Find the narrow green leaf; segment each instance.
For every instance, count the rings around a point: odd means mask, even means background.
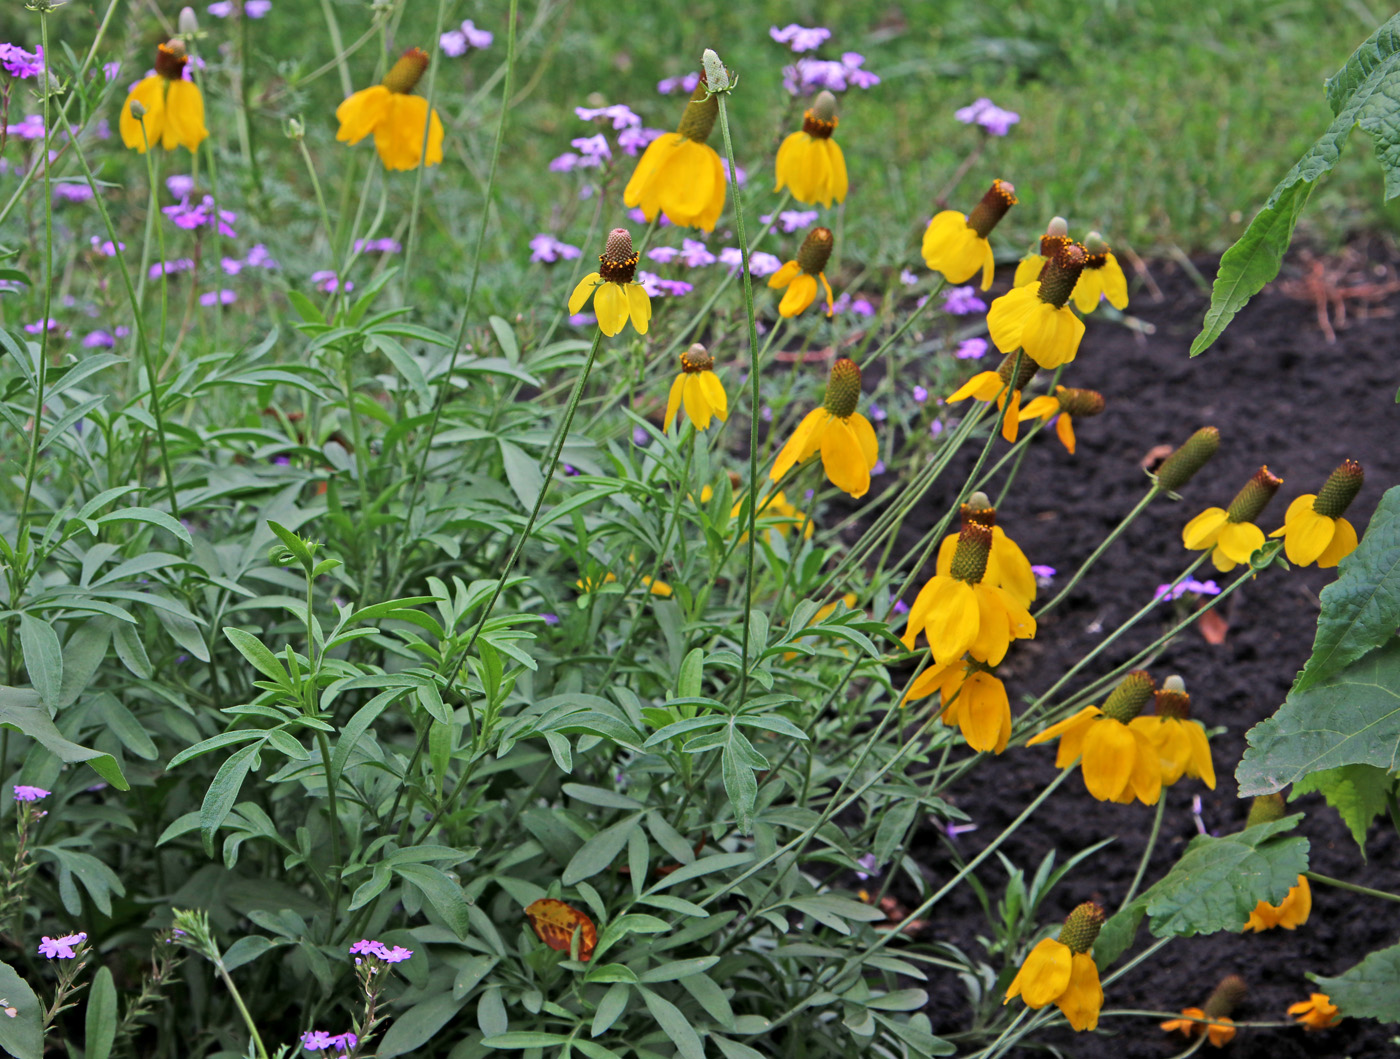
[[[213,856],[215,835],[233,807],[255,756],[263,746],[263,741],[259,739],[236,752],[227,759],[219,769],[205,794],[200,811],[200,830],[205,850],[209,856]]]
[[[224,627],[222,631],[239,652],[263,675],[288,688],[294,686],[287,671],[275,654],[254,635],[236,627]]]
[[[43,1052],[43,1007],[26,981],[8,964],[0,963],[0,997],[5,998],[16,1011],[14,1018],[0,1017],[0,1048],[16,1059],[41,1059]]]
[[[653,991],[643,988],[641,992],[646,1006],[658,1025],[674,1044],[682,1059],[704,1059],[704,1044],[683,1013],[673,1004]]]
[[[544,478],[536,461],[516,445],[503,439],[497,439],[508,483],[525,510],[531,510],[537,501],[544,484]]]
[[[582,880],[590,878],[610,867],[627,844],[631,832],[640,826],[640,817],[633,815],[597,833],[580,847],[562,873],[561,881],[564,886],[573,886]]]
[[[61,694],[64,668],[62,648],[58,635],[46,620],[22,611],[19,615],[20,642],[26,669],[30,679],[43,704],[57,707]]]
[[[167,513],[149,507],[129,507],[98,517],[95,521],[100,525],[114,523],[137,522],[153,525],[165,530],[187,545],[192,544],[192,537],[182,524]]]
[[[118,1022],[118,1008],[117,995],[112,974],[108,967],[102,965],[95,974],[88,992],[84,1036],[85,1059],[109,1059],[114,1044]]]
[[[35,694],[27,690],[0,688],[0,726],[8,727],[33,739],[65,763],[86,763],[112,786],[124,791],[131,789],[115,759],[110,755],[78,745],[61,734],[44,708],[32,704],[38,699]]]
[[[438,994],[412,1006],[394,1019],[374,1053],[384,1059],[413,1053],[434,1037],[457,1013],[465,1002],[449,992]]]
[[[397,863],[392,866],[395,873],[418,888],[459,938],[465,938],[469,932],[470,924],[468,904],[459,886],[442,869],[426,864],[403,864]]]

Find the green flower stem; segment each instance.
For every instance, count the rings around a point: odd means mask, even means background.
[[[323,731],[316,731],[316,737],[326,780],[328,821],[330,834],[332,864],[331,868],[334,874],[334,884],[332,891],[329,922],[333,931],[339,918],[339,903],[343,890],[343,872],[344,866],[342,858],[336,787],[332,779],[332,759],[327,737]],[[316,676],[313,668],[312,679]]]
[[[1148,960],[1169,943],[1174,940],[1174,936],[1169,936],[1158,940],[1154,943],[1103,979],[1101,984],[1105,987],[1112,984],[1143,962]]]
[[[360,505],[361,528],[366,529],[371,515],[371,503],[368,480],[369,472],[369,455],[360,418],[357,411],[352,357],[348,351],[341,351],[341,378],[354,449],[355,476]],[[364,533],[365,544],[362,550],[359,588],[362,600],[373,600],[371,580],[375,563],[375,535]]]
[[[409,213],[408,233],[404,243],[405,248],[400,279],[405,301],[409,298],[411,269],[414,262],[423,184],[427,168],[426,157],[431,128],[435,95],[436,75],[441,63],[432,61],[429,65],[426,87],[422,94],[428,102],[428,108],[420,142],[420,162],[416,169]],[[429,40],[436,41],[441,39],[446,22],[447,0],[438,0],[435,29]],[[503,101],[503,110],[509,109],[509,100],[507,96]],[[510,32],[514,32],[513,15]],[[480,251],[479,245],[476,256],[479,261]]]
[[[342,35],[332,0],[321,0],[321,8],[334,54],[333,61],[339,73],[343,98],[353,94],[353,83],[347,61],[349,53],[344,46]],[[379,28],[375,26],[366,32],[365,37],[358,43],[362,44]],[[323,71],[318,69],[317,74]]]
[[[239,991],[230,976],[216,947],[213,950],[215,968],[219,976],[229,991],[231,997],[252,1038],[258,1059],[269,1059],[268,1053],[263,1043],[255,1023]]]
[[[998,1037],[988,1046],[974,1055],[971,1059],[980,1059],[984,1056],[998,1054],[1001,1047],[1015,1032],[1031,1013],[1033,1009],[1024,1006],[1013,1020],[1009,1023]],[[1012,1040],[1019,1039],[1019,1034]]]
[[[1365,895],[1394,902],[1400,902],[1400,895],[1363,886],[1310,871],[1306,871],[1302,874],[1311,881]]]
[[[994,503],[993,507],[1000,508],[1009,492],[1011,487],[1019,472],[1029,447],[1029,440],[1047,424],[1048,420],[1038,419],[1017,442],[1020,449],[1015,462]],[[1065,369],[1063,364],[1056,368],[1049,385],[1049,393],[1053,394]],[[988,482],[1005,461],[1005,456],[987,476]]]
[[[1062,601],[1106,550],[1162,491],[1155,483],[1147,493],[1090,555],[1055,597],[1035,612],[1034,617],[1038,620],[1046,613]]]
[[[158,197],[158,178],[155,157],[143,117],[139,122],[143,141],[146,148],[144,153],[150,190],[150,216],[155,218],[154,222],[161,265],[161,275],[159,283],[160,296],[156,350],[158,355],[164,354],[168,322],[168,300],[169,278],[167,255],[163,225],[159,220]],[[150,381],[153,391],[157,381],[153,376]],[[216,226],[218,221],[216,209]]]
[[[1183,1021],[1207,1024],[1218,1021],[1207,1017],[1195,1017],[1180,1012],[1157,1011],[1137,1009],[1105,1009],[1100,1011],[1100,1019],[1108,1017],[1140,1017],[1155,1020],[1164,1020],[1175,1019]],[[1231,1020],[1234,1028],[1295,1028],[1298,1024],[1292,1021],[1243,1021]]]
[[[1160,792],[1152,827],[1133,879],[1119,907],[1120,911],[1128,906],[1136,895],[1147,868],[1161,829],[1169,789],[1164,785]]]
[[[306,166],[313,189],[318,207],[323,230],[327,240],[328,253],[333,255],[335,246],[335,236],[323,192],[313,160],[305,143],[304,137],[298,137],[296,142]]]
[[[750,422],[748,483],[749,487],[748,532],[743,610],[741,616],[741,660],[737,705],[741,709],[746,700],[750,661],[750,630],[755,572],[757,499],[759,491],[758,477],[760,390],[760,359],[750,264],[750,253],[745,227],[742,202],[727,113],[726,94],[720,92],[717,96],[719,123],[729,166],[730,186],[733,196],[737,238],[742,257],[742,279],[749,344]],[[770,334],[770,340],[777,330],[776,326]]]
[[[410,484],[407,511],[402,521],[403,526],[412,525],[435,435],[452,387],[452,377],[465,344],[466,334],[473,309],[490,209],[493,201],[499,161],[505,133],[516,60],[516,27],[518,0],[511,0],[507,17],[506,69],[502,93],[501,111],[496,128],[482,209],[480,214],[469,282],[453,347],[421,444],[422,453]],[[580,379],[586,378],[597,350],[601,334],[594,342],[587,366]],[[567,418],[571,422],[577,399],[572,399]],[[401,568],[405,550],[401,548],[396,566]],[[576,385],[575,393],[582,392]]]

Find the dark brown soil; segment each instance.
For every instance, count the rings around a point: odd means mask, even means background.
[[[1179,266],[1152,266],[1161,299],[1137,285],[1129,312],[1154,327],[1150,336],[1094,319],[1065,383],[1102,390],[1109,404],[1103,416],[1078,423],[1079,452],[1071,458],[1048,431],[1034,444],[998,519],[1034,562],[1059,568],[1061,582],[1142,496],[1148,484],[1139,463],[1153,446],[1178,443],[1200,426],[1216,425],[1224,439],[1218,456],[1186,487],[1181,503],[1158,499],[1106,554],[1091,577],[1041,623],[1035,642],[1014,644],[1004,671],[1014,702],[1038,694],[1186,566],[1180,528],[1203,507],[1225,504],[1262,463],[1284,478],[1285,485],[1260,523],[1275,528],[1293,495],[1315,491],[1335,466],[1348,456],[1363,462],[1368,483],[1349,514],[1359,529],[1387,488],[1400,483],[1400,410],[1394,402],[1400,375],[1393,316],[1399,295],[1361,319],[1355,311],[1330,345],[1318,325],[1316,308],[1270,287],[1243,312],[1213,349],[1193,361],[1187,354],[1208,298]],[[1214,646],[1192,627],[1150,666],[1156,677],[1181,673],[1206,726],[1227,728],[1211,742],[1219,780],[1215,792],[1187,779],[1169,790],[1162,835],[1151,860],[1148,882],[1164,874],[1196,831],[1191,795],[1201,794],[1207,827],[1223,833],[1241,828],[1247,811],[1233,780],[1248,728],[1276,710],[1310,651],[1318,612],[1317,594],[1337,573],[1314,568],[1269,571],[1225,602],[1228,635]],[[1237,1019],[1276,1022],[1312,989],[1306,973],[1336,975],[1400,936],[1396,905],[1315,884],[1313,916],[1299,930],[1247,935],[1225,933],[1176,941],[1109,989],[1107,1008],[1171,1010],[1202,1003],[1222,975],[1239,972],[1251,986]],[[1154,815],[1151,807],[1100,804],[1074,776],[1051,804],[1002,848],[1029,876],[1047,850],[1068,854],[1109,836],[1117,841],[1066,878],[1042,914],[1050,922],[1086,898],[1117,908],[1135,871]],[[1003,828],[1054,775],[1052,747],[1017,749],[982,767],[956,800],[981,828],[956,840],[969,856]],[[1301,828],[1312,842],[1312,869],[1392,892],[1400,887],[1400,840],[1386,821],[1376,822],[1365,861],[1333,811],[1313,794],[1295,803],[1309,813]],[[1294,1028],[1243,1030],[1229,1047],[1235,1057],[1374,1056],[1400,1055],[1395,1028],[1350,1019],[1336,1030],[1311,1035]],[[1104,1019],[1099,1035],[1054,1033],[1048,1041],[1079,1059],[1173,1056],[1185,1046],[1146,1019]],[[990,933],[971,894],[964,889],[938,912],[935,935],[984,958],[978,936]],[[929,982],[936,1030],[966,1030],[967,1002],[961,984],[951,975]],[[1164,632],[1173,610],[1164,604],[1159,618],[1145,621],[1094,663],[1089,678],[1115,667]],[[917,854],[932,880],[948,877],[950,860],[942,839],[930,830]],[[1359,246],[1369,279],[1395,279],[1395,251],[1370,242]],[[993,856],[979,873],[995,900],[1004,885],[1004,873]],[[929,497],[930,518],[947,509],[949,495]],[[1135,951],[1152,940],[1144,924]],[[947,491],[963,479],[950,473]],[[1207,565],[1197,577],[1218,577]]]

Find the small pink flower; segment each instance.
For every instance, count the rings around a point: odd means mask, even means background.
[[[84,932],[53,939],[44,935],[38,947],[39,954],[50,959],[71,959],[75,957],[75,947],[86,941],[88,935]]]

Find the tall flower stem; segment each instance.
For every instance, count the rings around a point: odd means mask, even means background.
[[[733,193],[736,230],[742,261],[742,282],[749,335],[750,430],[749,445],[749,499],[744,607],[741,617],[741,661],[738,700],[739,707],[746,701],[750,661],[750,614],[752,607],[756,549],[756,519],[758,507],[758,479],[759,445],[758,428],[760,405],[760,359],[750,264],[750,254],[743,215],[742,194],[738,181],[728,117],[725,93],[717,93],[718,117],[729,168],[730,186]]]
[[[1152,826],[1145,847],[1134,876],[1125,896],[1120,905],[1120,910],[1127,907],[1136,895],[1147,868],[1161,829],[1168,793],[1165,787],[1160,793]]]
[[[428,66],[426,87],[423,94],[428,104],[427,111],[420,141],[420,161],[415,170],[413,189],[409,214],[408,234],[404,244],[406,249],[400,278],[405,300],[409,297],[411,268],[414,262],[422,197],[422,190],[427,168],[427,150],[431,131],[437,71],[441,63],[433,62]],[[447,0],[438,0],[435,28],[431,40],[437,41],[441,39],[446,21]],[[503,100],[503,110],[509,108],[508,94]],[[510,32],[514,33],[514,14],[512,10]],[[509,93],[509,79],[505,90]],[[476,258],[480,257],[479,245]]]
[[[1035,612],[1034,617],[1038,619],[1061,602],[1078,583],[1098,559],[1141,513],[1162,490],[1154,484],[1139,502],[1095,549],[1055,597]]]
[[[1360,894],[1394,902],[1400,902],[1400,895],[1363,886],[1310,871],[1305,871],[1304,874],[1309,880]]]

